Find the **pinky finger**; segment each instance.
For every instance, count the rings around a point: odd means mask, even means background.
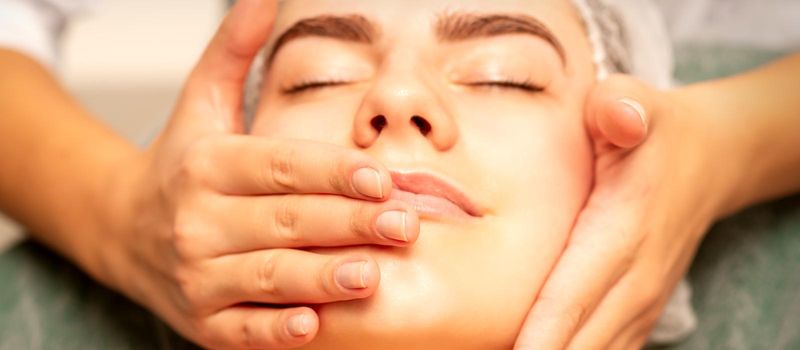
[[[314,311],[307,307],[276,309],[250,304],[241,304],[224,309],[206,319],[206,326],[207,334],[203,335],[213,348],[277,349],[289,349],[299,347],[313,340],[318,330],[318,317]]]

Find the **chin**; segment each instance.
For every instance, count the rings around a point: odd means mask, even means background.
[[[530,253],[525,256],[516,255],[503,245],[513,243],[486,232],[498,232],[496,227],[490,231],[488,225],[457,230],[447,224],[423,222],[422,235],[412,248],[359,247],[314,250],[323,253],[340,253],[345,251],[365,253],[375,258],[381,268],[381,283],[375,294],[369,298],[321,305],[316,307],[320,320],[320,330],[316,339],[304,349],[510,349],[536,293],[537,287],[544,278],[545,269],[498,268],[521,260],[533,264],[535,259]]]

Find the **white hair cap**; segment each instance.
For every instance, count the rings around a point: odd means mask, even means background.
[[[670,40],[665,22],[657,6],[651,0],[571,0],[583,19],[589,39],[594,51],[593,57],[596,67],[598,80],[603,80],[611,73],[625,73],[633,75],[659,88],[666,88],[671,86],[674,65]]]

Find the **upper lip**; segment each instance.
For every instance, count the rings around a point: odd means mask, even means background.
[[[485,211],[471,199],[466,193],[450,182],[432,173],[411,171],[404,172],[398,171],[391,171],[392,180],[395,187],[403,191],[419,194],[423,194],[441,197],[455,204],[472,217],[482,217]]]

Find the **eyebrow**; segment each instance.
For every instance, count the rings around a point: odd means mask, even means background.
[[[526,34],[535,36],[544,40],[554,48],[563,62],[566,62],[565,53],[563,47],[552,32],[540,21],[530,16],[517,14],[490,14],[448,13],[438,17],[434,28],[438,40],[442,42],[454,42],[472,39],[514,34]],[[358,43],[372,44],[380,34],[377,26],[372,22],[363,16],[354,14],[341,16],[331,15],[325,15],[307,18],[299,21],[278,37],[268,58],[269,63],[281,48],[291,41],[305,37],[323,37]]]
[[[324,15],[300,20],[279,36],[269,57],[269,62],[281,48],[289,42],[293,40],[311,36],[324,37],[359,43],[371,44],[378,35],[377,27],[370,21],[364,17],[359,15],[336,16],[330,15]]]
[[[552,46],[561,58],[562,62],[566,61],[563,47],[552,32],[541,22],[534,17],[518,14],[489,14],[485,15],[464,13],[451,13],[440,16],[435,27],[437,36],[440,41],[446,42],[461,41],[478,38],[515,34],[526,34],[535,36],[544,40]]]

